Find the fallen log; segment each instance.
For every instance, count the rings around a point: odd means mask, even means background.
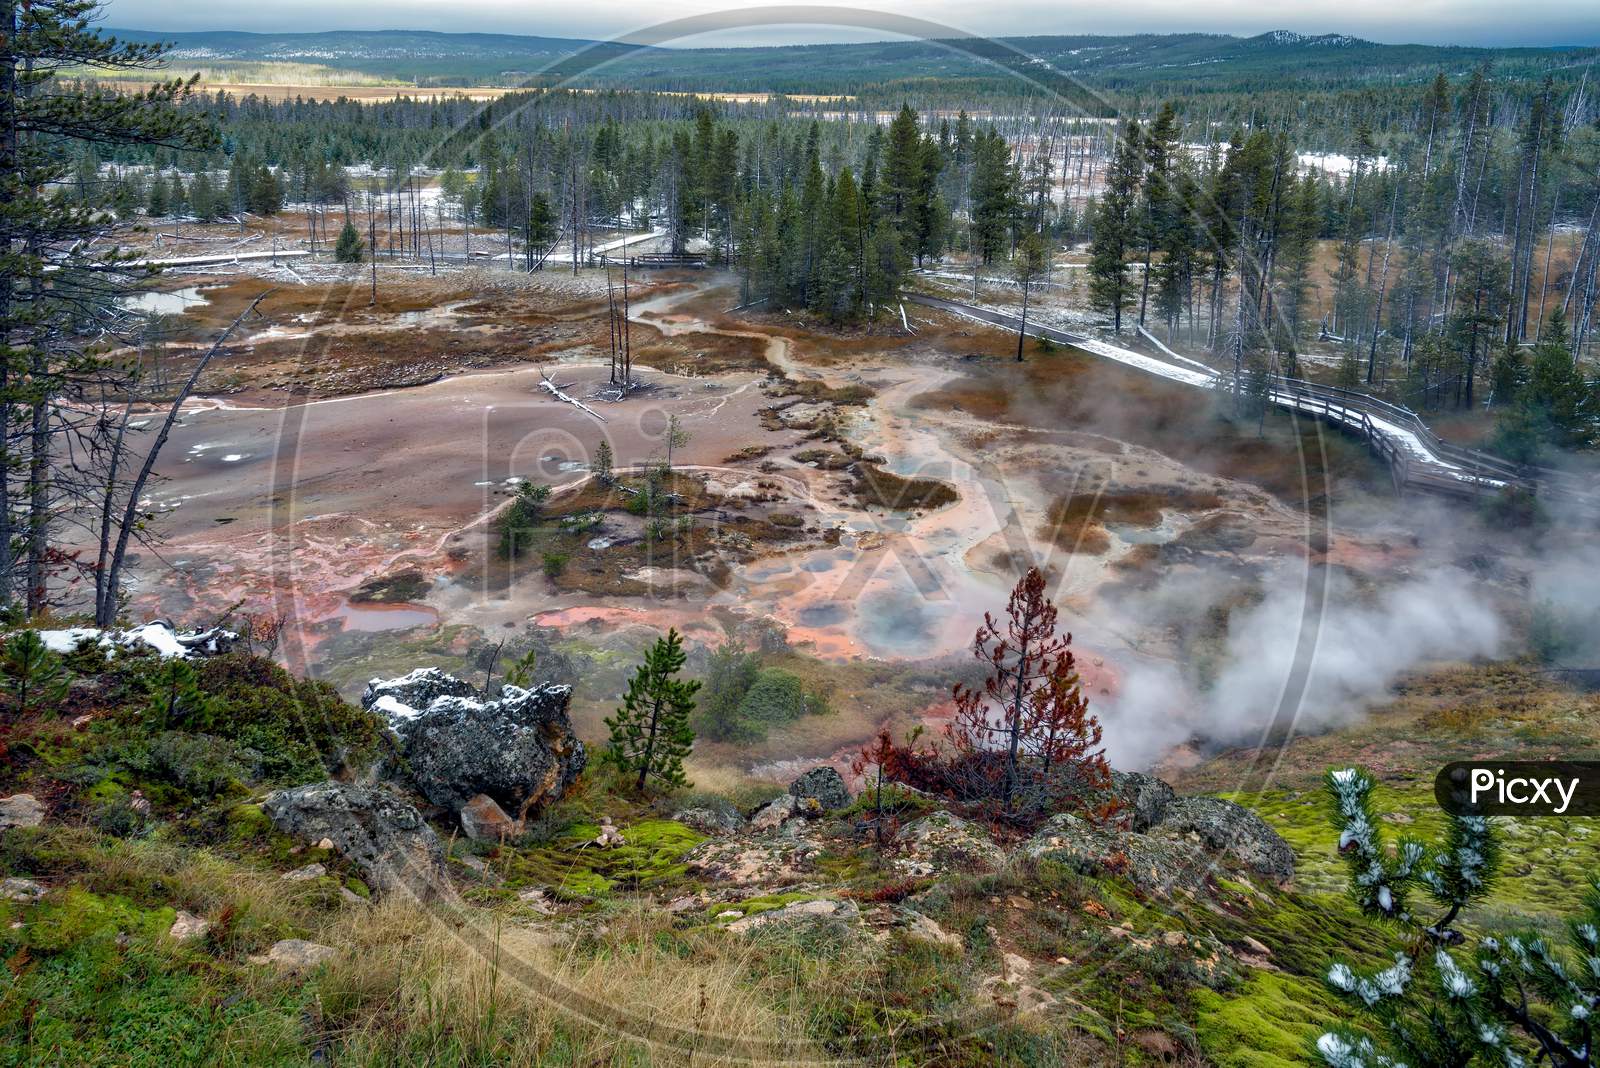
[[[541,387],[558,400],[571,404],[600,421],[605,422],[605,418],[591,408],[562,391],[541,371]]]

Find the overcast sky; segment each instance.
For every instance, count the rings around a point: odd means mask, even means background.
[[[1249,35],[1276,28],[1315,33],[1341,32],[1380,41],[1507,45],[1600,44],[1600,0],[1313,0],[1014,0],[879,0],[854,11],[876,10],[922,18],[965,32],[994,35],[1207,31]],[[496,32],[602,39],[625,35],[673,18],[730,11],[729,24],[738,25],[738,12],[766,5],[723,0],[663,0],[647,5],[634,0],[587,0],[580,4],[542,0],[240,0],[108,0],[105,21],[110,26],[163,30],[233,29],[280,32],[331,29],[417,29]],[[680,41],[683,45],[796,43],[801,41],[883,39],[893,35],[856,28],[799,25],[784,27],[750,26]]]

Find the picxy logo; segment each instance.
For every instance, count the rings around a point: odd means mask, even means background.
[[[1435,779],[1435,797],[1445,810],[1457,815],[1570,816],[1600,816],[1600,762],[1584,761],[1537,762],[1533,761],[1462,761],[1446,765]]]

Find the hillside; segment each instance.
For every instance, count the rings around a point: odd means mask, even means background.
[[[1600,54],[1595,48],[1484,48],[1378,43],[1340,34],[1306,35],[1277,30],[1246,38],[1199,33],[1114,36],[1027,36],[990,41],[976,38],[750,48],[684,49],[529,36],[408,31],[342,31],[272,34],[219,31],[171,33],[123,29],[108,31],[123,39],[172,42],[174,68],[227,63],[296,63],[402,81],[441,81],[464,84],[504,84],[569,79],[581,84],[625,85],[632,88],[849,94],[865,87],[926,79],[1010,82],[1008,71],[1048,84],[1063,76],[1105,89],[1151,89],[1182,84],[1185,91],[1231,91],[1273,84],[1291,76],[1303,84],[1327,87],[1424,83],[1440,70],[1456,76],[1486,63],[1508,77],[1577,76],[1582,64]]]
[[[11,1063],[189,1063],[716,1064],[743,1062],[1192,1064],[1268,1068],[1308,1062],[1313,1039],[1342,1015],[1321,979],[1333,959],[1381,966],[1389,950],[1339,888],[1336,841],[1316,779],[1326,752],[1366,752],[1384,729],[1361,723],[1291,751],[1272,790],[1181,795],[1153,776],[1118,775],[1111,786],[1120,807],[1098,826],[1064,811],[1032,829],[993,827],[913,789],[848,783],[826,765],[779,787],[750,783],[728,793],[684,789],[638,795],[571,743],[566,686],[503,687],[494,697],[433,670],[371,685],[360,709],[235,648],[221,635],[154,635],[104,645],[88,633],[60,663],[69,693],[56,707],[7,706],[9,758],[0,768],[3,948],[9,964],[0,1004],[0,1037]],[[1400,718],[1413,744],[1491,744],[1510,730],[1594,749],[1595,701],[1505,666],[1437,673],[1371,721]],[[1543,921],[1573,910],[1595,859],[1591,819],[1507,826],[1519,854],[1472,925]],[[1442,821],[1425,794],[1393,765],[1379,770],[1385,821],[1432,838]],[[1242,781],[1232,753],[1184,772],[1188,791]],[[527,819],[513,821],[495,800],[532,788]],[[1510,684],[1521,700],[1510,714],[1481,703]]]

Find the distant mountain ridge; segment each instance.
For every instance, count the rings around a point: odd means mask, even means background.
[[[1212,89],[1270,86],[1286,78],[1321,86],[1425,81],[1441,70],[1456,76],[1486,62],[1510,77],[1568,71],[1600,54],[1596,47],[1496,48],[1378,43],[1339,33],[1311,35],[1280,29],[1246,38],[1220,34],[1059,35],[730,48],[672,48],[541,36],[401,30],[258,33],[239,31],[169,32],[110,30],[125,40],[171,42],[175,66],[235,63],[303,63],[390,79],[502,84],[544,74],[549,79],[661,89],[814,92],[848,92],[864,86],[915,80],[993,78],[1004,69],[1035,75],[1042,70],[1104,88],[1135,89],[1177,83]]]

